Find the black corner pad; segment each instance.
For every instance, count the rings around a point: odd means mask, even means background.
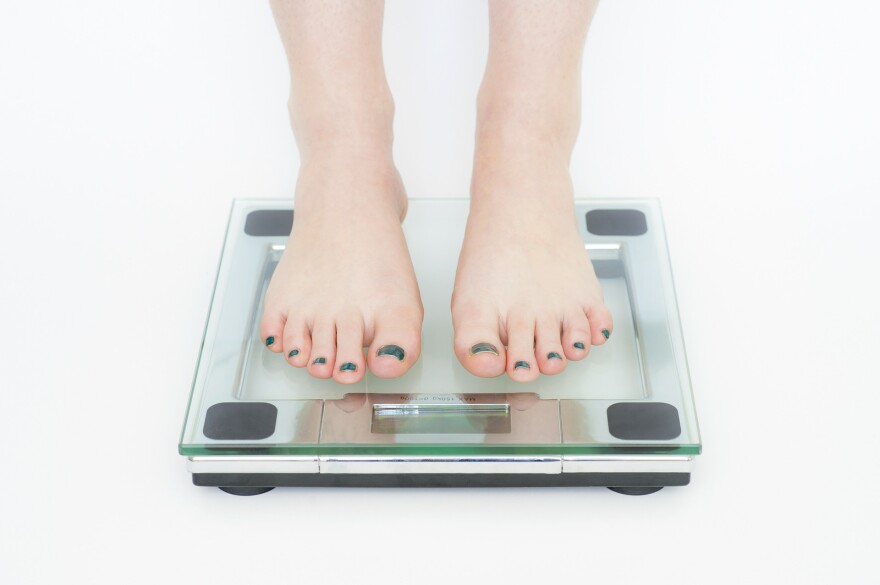
[[[586,212],[586,222],[588,232],[594,235],[605,236],[637,236],[645,234],[648,229],[646,216],[642,211],[634,209],[598,209]]]
[[[271,403],[261,402],[226,402],[214,404],[207,409],[203,432],[207,438],[215,440],[260,440],[270,437],[275,431],[277,415],[277,407]]]
[[[671,440],[681,435],[681,428],[678,411],[675,407],[669,404],[660,402],[619,402],[608,406],[607,413],[609,431],[613,437],[623,440]]]
[[[292,229],[294,214],[293,210],[287,210],[279,209],[277,210],[256,210],[249,213],[246,218],[245,223],[244,230],[247,235],[254,236],[289,236]]]

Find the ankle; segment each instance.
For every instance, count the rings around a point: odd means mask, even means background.
[[[556,93],[545,91],[520,91],[508,89],[499,90],[484,82],[479,91],[477,101],[477,127],[476,136],[477,150],[502,148],[507,152],[533,152],[537,150],[551,156],[569,158],[576,142],[580,127],[580,106],[579,95],[567,95],[574,92],[560,90]]]
[[[373,99],[343,100],[327,99],[319,102],[313,99],[310,103],[295,103],[292,99],[289,105],[291,123],[296,141],[302,160],[334,154],[362,157],[381,157],[390,163],[393,143],[394,104],[389,91],[386,96]]]
[[[474,154],[471,184],[471,202],[487,202],[490,207],[503,202],[510,203],[519,199],[534,200],[552,207],[564,207],[572,201],[573,191],[570,170],[571,148],[556,138],[527,128],[521,128],[487,125],[479,129],[477,143]]]
[[[367,151],[336,150],[328,148],[316,151],[301,161],[295,196],[295,206],[300,216],[311,215],[337,217],[341,211],[347,214],[392,213],[402,221],[407,209],[407,197],[401,177],[391,157]]]
[[[477,127],[471,186],[471,213],[477,215],[498,216],[504,208],[520,217],[540,214],[549,218],[557,215],[567,223],[573,215],[573,189],[569,167],[572,153],[579,129],[580,103],[564,105],[564,101],[543,103],[533,99],[525,99],[513,92],[509,95],[489,92],[481,88],[478,104]]]

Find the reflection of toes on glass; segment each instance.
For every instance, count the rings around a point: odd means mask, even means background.
[[[346,394],[342,399],[329,401],[342,411],[349,413],[359,410],[364,404],[366,400],[366,395],[362,393],[357,393],[355,394]]]
[[[523,392],[521,393],[507,394],[507,400],[511,407],[518,411],[522,411],[526,410],[538,402],[539,398],[536,393],[528,392]]]
[[[400,346],[394,345],[386,345],[381,347],[377,351],[377,356],[391,356],[396,358],[400,361],[403,361],[405,357],[405,351]]]
[[[495,355],[499,355],[498,349],[492,344],[483,342],[484,343],[478,343],[472,346],[471,350],[471,354],[474,355],[482,353],[490,353]]]

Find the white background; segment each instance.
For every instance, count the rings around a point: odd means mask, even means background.
[[[595,17],[585,56],[584,126],[572,167],[578,196],[660,197],[664,210],[704,444],[691,485],[638,499],[599,488],[471,490],[279,489],[257,498],[239,498],[191,485],[177,443],[231,198],[291,196],[298,160],[284,110],[288,83],[282,50],[266,2],[152,0],[144,2],[46,0],[0,4],[0,539],[0,583],[552,583],[879,583],[880,495],[878,444],[880,333],[880,169],[880,88],[878,72],[880,6],[872,2],[764,1],[604,1]],[[389,79],[397,101],[397,161],[411,197],[464,197],[469,185],[475,94],[486,55],[486,7],[482,1],[390,1],[386,10],[385,46]]]

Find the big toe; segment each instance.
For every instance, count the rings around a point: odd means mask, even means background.
[[[495,377],[504,373],[506,368],[506,360],[505,349],[499,336],[498,315],[488,310],[471,309],[462,311],[453,310],[454,320],[454,350],[462,366],[471,373],[480,377]]]
[[[367,354],[367,363],[372,374],[380,378],[390,378],[399,377],[409,370],[418,359],[421,347],[420,342],[421,318],[403,318],[399,315],[382,315],[376,318],[374,337]]]

